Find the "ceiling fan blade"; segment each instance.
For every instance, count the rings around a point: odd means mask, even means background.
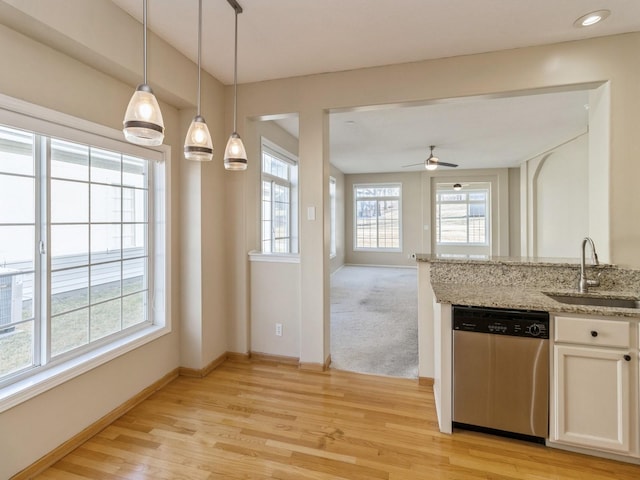
[[[453,167],[454,168],[459,166],[456,164],[444,162],[438,161],[437,164],[439,166],[449,167]]]
[[[407,165],[402,166],[402,168],[405,168],[417,166],[421,165],[420,166],[424,165],[424,161],[419,163]]]

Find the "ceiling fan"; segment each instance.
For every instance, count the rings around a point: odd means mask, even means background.
[[[453,163],[441,162],[438,157],[434,156],[433,153],[435,146],[431,145],[430,148],[430,154],[428,158],[424,162],[408,165],[403,166],[402,168],[412,167],[424,164],[424,167],[428,170],[435,170],[438,166],[451,167],[455,168],[459,166]]]

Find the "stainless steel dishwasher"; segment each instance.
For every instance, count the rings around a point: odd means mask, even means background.
[[[543,443],[548,434],[549,352],[548,336],[549,317],[547,312],[528,311],[462,306],[453,306],[453,427],[476,430]]]

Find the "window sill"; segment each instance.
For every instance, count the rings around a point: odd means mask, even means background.
[[[0,413],[64,383],[76,377],[163,336],[171,331],[169,327],[163,326],[151,326],[92,351],[46,369],[0,389]]]
[[[255,251],[251,251],[249,254],[249,260],[252,262],[262,262],[285,263],[300,263],[300,255],[296,253],[266,253]]]
[[[369,252],[388,253],[402,253],[402,249],[392,248],[354,248],[354,252]]]

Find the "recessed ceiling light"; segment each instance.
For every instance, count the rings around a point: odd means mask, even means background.
[[[609,10],[603,9],[586,14],[578,18],[574,23],[574,27],[578,28],[591,26],[596,24],[607,18],[611,13]]]

